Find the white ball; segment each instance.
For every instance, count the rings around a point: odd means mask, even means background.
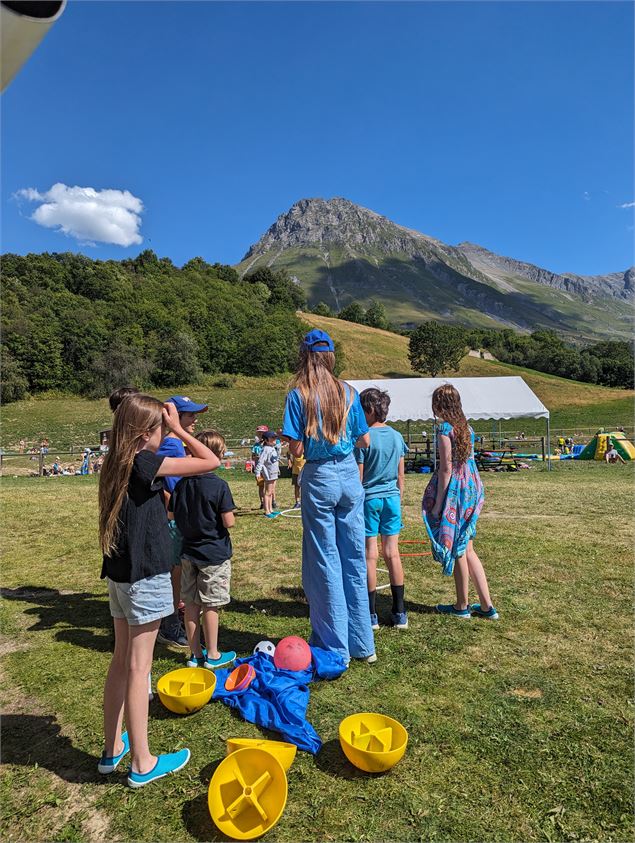
[[[276,647],[271,641],[267,640],[262,640],[254,647],[253,654],[261,652],[273,659]]]

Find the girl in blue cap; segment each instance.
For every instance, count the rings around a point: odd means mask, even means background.
[[[310,644],[340,653],[347,665],[351,657],[374,663],[376,659],[366,587],[365,536],[363,508],[364,495],[353,451],[354,447],[369,447],[368,427],[356,391],[333,375],[335,362],[334,345],[329,335],[321,330],[311,330],[302,341],[296,375],[286,401],[282,435],[289,439],[289,451],[295,457],[306,456],[302,479],[302,521],[303,525],[302,570],[303,587],[309,604],[312,633]]]

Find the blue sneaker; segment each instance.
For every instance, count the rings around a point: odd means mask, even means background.
[[[399,613],[391,613],[391,621],[393,628],[404,630],[408,629],[408,620],[406,611]]]
[[[126,754],[129,752],[130,747],[129,742],[128,733],[124,732],[121,737],[124,747],[122,751],[119,755],[108,757],[103,752],[98,765],[98,773],[105,775],[114,772],[117,767]]]
[[[436,611],[441,614],[448,615],[460,619],[468,620],[471,619],[471,612],[469,608],[462,610],[457,610],[453,604],[436,604]]]
[[[202,646],[202,658],[199,659],[192,654],[190,656],[186,663],[186,667],[204,667],[204,663],[207,656],[207,650]]]
[[[177,752],[165,754],[158,756],[156,765],[151,771],[145,774],[136,773],[130,769],[127,780],[128,785],[132,788],[140,788],[153,781],[163,777],[171,773],[177,772],[187,765],[190,759],[191,754],[189,749],[183,749]]]
[[[276,513],[273,512],[269,513],[265,513],[265,517],[269,519],[273,519],[276,518],[279,513]]]
[[[480,618],[490,620],[495,620],[499,619],[499,615],[493,604],[488,611],[483,611],[480,604],[472,604],[470,608],[473,615]]]
[[[221,652],[219,658],[215,659],[211,659],[206,656],[203,667],[211,670],[232,664],[236,657],[236,651],[228,651],[226,652]]]
[[[376,631],[380,629],[378,618],[378,615],[374,613],[370,613],[371,623],[371,630]]]

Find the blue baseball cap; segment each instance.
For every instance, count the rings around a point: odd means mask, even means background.
[[[188,412],[191,413],[198,413],[207,411],[209,405],[205,404],[198,404],[192,401],[189,397],[183,396],[173,396],[168,398],[166,403],[169,402],[174,404],[179,414]]]
[[[302,347],[313,352],[334,352],[334,344],[332,338],[324,331],[317,329],[313,329],[304,337]]]

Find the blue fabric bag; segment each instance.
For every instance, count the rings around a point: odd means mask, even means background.
[[[238,711],[244,719],[265,728],[279,732],[285,741],[295,744],[298,748],[315,754],[320,750],[322,742],[312,725],[305,719],[310,696],[308,685],[315,679],[336,679],[347,669],[343,658],[337,653],[312,646],[312,665],[304,671],[278,670],[270,657],[261,652],[235,661],[236,666],[247,663],[254,667],[257,676],[244,691],[226,691],[225,682],[232,669],[220,669],[215,671],[217,682],[213,697]]]

